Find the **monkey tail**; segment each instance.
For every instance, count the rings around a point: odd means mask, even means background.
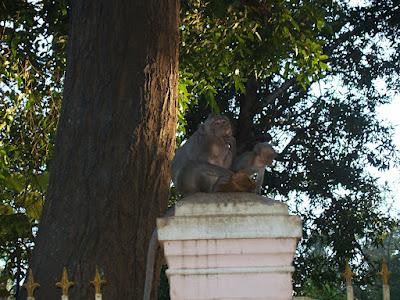
[[[149,244],[146,261],[146,275],[145,280],[144,293],[143,300],[150,300],[151,295],[152,287],[155,265],[156,254],[158,246],[158,240],[157,229],[154,229]]]

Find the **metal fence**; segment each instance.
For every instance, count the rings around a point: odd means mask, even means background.
[[[390,290],[389,281],[390,273],[388,269],[387,263],[383,260],[381,270],[378,274],[382,277],[382,286],[383,300],[390,300]],[[68,269],[64,268],[62,273],[61,280],[54,285],[61,289],[61,300],[68,300],[68,296],[69,290],[74,284],[74,282],[70,281],[69,282],[67,270]],[[353,274],[348,262],[346,262],[345,269],[343,273],[344,278],[346,283],[346,290],[347,300],[355,300],[354,295],[352,282]],[[27,290],[27,300],[35,300],[34,295],[35,290],[41,285],[35,282],[32,271],[30,269],[26,283],[22,286]],[[101,291],[102,285],[107,282],[102,277],[97,267],[96,268],[95,277],[90,283],[94,286],[95,292],[95,300],[102,300],[102,293]],[[311,298],[305,297],[294,297],[293,300],[316,300]],[[7,298],[0,297],[0,300],[6,300]]]
[[[378,274],[382,277],[382,286],[383,300],[390,300],[390,290],[389,281],[390,273],[388,269],[387,263],[383,260],[381,270]],[[354,300],[354,294],[353,290],[352,281],[353,274],[347,260],[345,270],[343,274],[344,279],[345,277],[346,284],[346,288],[347,300]]]
[[[390,290],[389,281],[390,273],[388,269],[387,263],[383,260],[381,270],[378,274],[382,277],[382,286],[383,300],[390,300]],[[346,299],[349,300],[357,300],[354,296],[353,287],[352,283],[353,273],[349,265],[348,261],[346,261],[345,269],[342,275],[343,275],[344,278],[346,283]],[[293,300],[317,300],[312,298],[306,297],[294,297]]]
[[[60,282],[55,283],[55,286],[61,289],[61,300],[68,300],[69,289],[74,285],[74,282],[68,280],[68,273],[66,268],[64,267]],[[22,286],[27,290],[27,300],[35,300],[34,295],[35,290],[41,285],[35,282],[32,271],[30,269],[26,283]],[[102,300],[102,294],[101,289],[102,285],[107,282],[101,277],[99,270],[96,266],[96,271],[94,279],[90,283],[94,286],[95,292],[95,300]]]

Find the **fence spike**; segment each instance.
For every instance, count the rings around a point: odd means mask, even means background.
[[[346,259],[345,270],[342,274],[346,281],[346,285],[351,285],[353,274],[351,268],[350,268],[348,259]]]
[[[56,283],[56,286],[62,289],[62,295],[64,296],[68,296],[68,291],[70,287],[74,285],[74,282],[72,282],[68,280],[68,275],[67,270],[64,266],[61,281]]]
[[[23,286],[27,291],[27,296],[32,298],[33,296],[34,298],[34,292],[36,288],[40,287],[40,284],[34,282],[33,273],[31,269],[29,269],[28,278],[25,284],[23,284]]]
[[[101,276],[97,265],[96,267],[96,271],[95,276],[92,282],[91,280],[90,282],[95,288],[95,293],[97,294],[101,294],[101,286],[106,283],[106,280],[101,278]]]
[[[380,272],[378,274],[382,276],[383,284],[388,285],[389,285],[389,279],[391,272],[389,272],[387,263],[384,259],[382,263],[382,268]]]

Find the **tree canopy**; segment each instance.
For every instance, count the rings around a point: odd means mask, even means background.
[[[377,107],[390,101],[394,92],[399,90],[400,59],[399,30],[400,1],[373,1],[361,6],[353,6],[350,1],[337,1],[191,0],[181,2],[181,32],[178,118],[178,141],[184,140],[211,111],[230,116],[236,128],[236,138],[242,151],[258,140],[270,141],[279,152],[277,162],[266,172],[264,194],[289,202],[292,211],[303,218],[305,236],[299,245],[296,261],[295,290],[302,294],[310,287],[323,290],[325,284],[339,287],[345,258],[354,259],[359,286],[368,284],[377,267],[367,254],[369,248],[382,246],[395,222],[384,210],[386,190],[369,171],[370,167],[385,170],[398,164],[399,156],[392,139],[394,129],[378,120]],[[0,279],[18,283],[25,271],[43,203],[61,102],[66,59],[65,51],[68,38],[69,1],[41,1],[5,0],[0,7],[1,56],[0,71],[0,92],[3,100],[0,104],[0,197],[0,254],[4,264]]]

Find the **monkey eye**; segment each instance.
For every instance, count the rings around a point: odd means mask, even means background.
[[[227,143],[227,144],[228,149],[232,149],[230,148],[232,147],[230,143]]]
[[[249,178],[251,181],[256,182],[258,177],[258,173],[254,173],[250,175]]]

